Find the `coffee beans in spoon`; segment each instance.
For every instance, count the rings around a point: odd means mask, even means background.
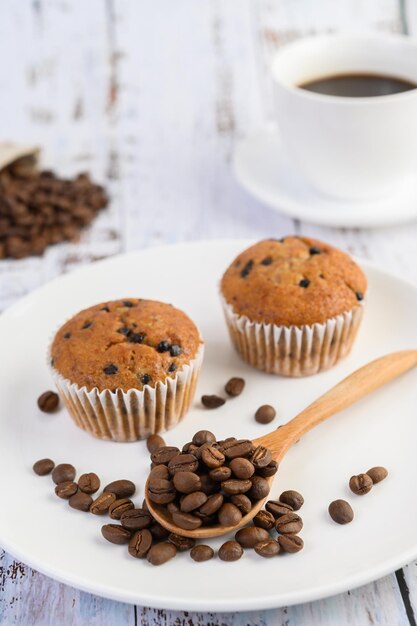
[[[149,475],[148,492],[151,501],[167,510],[174,524],[183,529],[187,530],[215,524],[226,526],[238,524],[244,515],[248,513],[254,504],[269,494],[269,484],[266,478],[261,474],[267,467],[271,467],[271,476],[277,469],[277,465],[271,465],[272,457],[270,450],[262,446],[257,446],[249,440],[243,439],[239,440],[233,437],[220,441],[209,431],[200,431],[195,434],[190,443],[185,445],[181,453],[178,448],[168,446],[158,447],[151,455],[151,460],[154,466]],[[293,511],[291,507],[284,504],[285,512]]]

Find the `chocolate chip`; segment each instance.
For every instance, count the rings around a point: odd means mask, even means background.
[[[317,255],[322,253],[320,252],[322,252],[320,248],[315,246],[313,246],[309,248],[309,251],[310,255]]]
[[[303,279],[299,281],[299,286],[303,288],[307,288],[310,284],[310,280],[306,278]]]
[[[151,380],[151,376],[148,374],[143,374],[140,378],[141,383],[145,385],[149,383]]]
[[[135,305],[130,301],[123,301],[123,306],[129,308],[133,307]]]
[[[101,308],[100,311],[110,312],[110,310],[108,306],[105,306]]]
[[[118,371],[118,367],[114,364],[110,364],[104,368],[103,369],[103,370],[106,375],[113,375],[117,373]]]
[[[267,266],[271,265],[273,261],[272,257],[268,256],[269,257],[265,257],[261,262],[262,265]]]
[[[86,329],[90,328],[93,324],[93,322],[92,322],[87,321],[83,324],[82,329]]]
[[[201,399],[203,406],[209,409],[214,409],[219,407],[225,404],[225,400],[222,398],[218,396],[214,395],[203,395]]]
[[[143,343],[145,336],[143,333],[135,333],[131,332],[128,336],[128,339],[130,343],[135,343],[139,344]]]
[[[254,264],[253,260],[249,260],[245,265],[243,269],[241,270],[240,274],[242,278],[246,278],[249,274],[252,269]]]
[[[47,391],[40,395],[37,401],[38,406],[40,410],[47,413],[51,413],[57,410],[59,406],[59,398],[58,394],[52,391]]]
[[[168,373],[169,372],[173,373],[172,372],[176,371],[177,367],[175,363],[173,362],[169,365],[168,369]]]
[[[172,357],[176,357],[180,355],[182,352],[182,347],[177,344],[173,344],[170,348],[170,354]]]
[[[63,335],[64,339],[69,339],[71,336],[71,332],[67,332]]]
[[[361,301],[365,298],[364,297],[363,293],[358,291],[358,292],[355,293],[357,301]]]
[[[130,333],[131,332],[129,328],[127,327],[122,327],[118,329],[117,332],[123,335],[128,336]]]
[[[160,342],[159,343],[156,348],[157,352],[162,353],[169,351],[171,346],[170,345],[168,341],[164,340]]]

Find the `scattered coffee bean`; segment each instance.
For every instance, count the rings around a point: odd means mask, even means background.
[[[100,487],[100,480],[96,473],[86,473],[81,475],[78,481],[78,485],[81,491],[85,492],[87,494],[92,494],[98,491]]]
[[[172,519],[175,525],[182,529],[189,530],[194,530],[198,528],[202,525],[202,520],[198,517],[189,513],[184,512],[180,511],[172,513]]]
[[[278,533],[283,534],[296,534],[300,532],[303,527],[303,522],[301,518],[298,514],[294,513],[289,513],[280,517],[276,520],[275,527]]]
[[[135,558],[144,558],[152,545],[153,539],[152,535],[149,530],[145,529],[141,529],[134,533],[129,542],[128,550],[129,554]]]
[[[350,478],[349,482],[349,486],[352,492],[358,495],[364,495],[368,493],[372,489],[373,483],[371,477],[366,474],[359,474]]]
[[[149,550],[146,557],[149,563],[155,566],[161,565],[165,563],[176,555],[177,549],[173,543],[167,542],[162,542],[152,546]]]
[[[267,530],[256,526],[249,526],[239,530],[235,535],[235,539],[242,547],[247,548],[252,548],[258,543],[262,541],[267,541],[271,539],[270,535]]]
[[[58,409],[59,405],[59,398],[58,394],[52,391],[46,391],[40,395],[37,401],[38,406],[40,410],[46,413],[53,413]]]
[[[241,479],[248,479],[252,477],[255,472],[255,468],[253,463],[251,463],[248,459],[244,458],[237,457],[232,459],[229,466],[233,473],[236,478]]]
[[[298,552],[303,549],[304,545],[303,539],[300,536],[292,534],[285,535],[280,535],[277,539],[282,551],[289,553],[294,553]]]
[[[190,550],[194,547],[196,541],[192,538],[184,537],[174,533],[170,533],[168,540],[170,542],[176,547],[179,552]]]
[[[254,525],[258,527],[262,528],[266,530],[271,530],[275,525],[275,519],[271,512],[261,510],[256,515],[253,520]]]
[[[121,520],[122,514],[129,510],[134,509],[134,505],[132,501],[128,498],[124,498],[122,499],[118,499],[113,502],[110,506],[108,510],[109,516],[113,519]]]
[[[381,466],[377,466],[368,470],[366,473],[371,479],[374,485],[384,480],[388,475],[388,472],[386,468]]]
[[[282,493],[279,498],[279,501],[291,506],[293,511],[297,511],[301,508],[304,503],[304,499],[302,495],[298,492],[293,490],[287,490]]]
[[[73,495],[69,499],[69,506],[79,511],[88,512],[93,501],[92,497],[88,494],[81,491],[79,491]]]
[[[118,499],[123,498],[128,498],[134,495],[136,488],[135,484],[131,480],[122,479],[121,480],[117,480],[110,483],[104,487],[103,492],[109,492],[114,493]]]
[[[55,484],[57,484],[68,481],[74,481],[76,473],[76,471],[73,465],[64,463],[66,464],[60,464],[55,467],[52,472],[52,479]]]
[[[58,483],[55,488],[55,492],[57,496],[64,499],[68,499],[75,494],[78,490],[78,486],[75,482],[71,481],[63,481],[65,482]]]
[[[215,409],[225,404],[225,399],[215,395],[203,395],[201,399],[201,401],[204,407],[208,409]]]
[[[122,513],[120,519],[122,526],[130,530],[141,530],[147,528],[151,525],[153,519],[150,513],[144,509],[140,509],[130,508]]]
[[[354,513],[349,503],[342,499],[338,499],[330,503],[328,510],[331,517],[336,523],[341,524],[346,524],[352,521],[354,517]]]
[[[226,383],[225,388],[226,393],[231,397],[235,397],[239,396],[242,392],[245,386],[245,382],[243,378],[233,377]]]
[[[273,501],[271,500],[266,503],[265,507],[267,511],[271,513],[276,519],[280,517],[289,513],[293,512],[293,509],[291,505],[280,501]]]
[[[223,526],[235,526],[240,522],[242,518],[242,514],[238,507],[230,502],[226,502],[221,507],[218,512],[218,517],[219,523]]]
[[[104,515],[108,510],[110,506],[116,499],[116,494],[109,492],[104,492],[93,501],[90,507],[90,512],[96,515]]]
[[[153,538],[158,541],[162,541],[168,538],[169,534],[169,531],[162,526],[162,525],[155,521],[153,521],[149,527],[149,531],[151,532]]]
[[[255,414],[255,419],[258,423],[265,424],[272,422],[276,415],[276,410],[270,405],[261,405],[257,410]]]
[[[131,536],[131,532],[119,525],[115,524],[107,524],[102,526],[101,531],[104,538],[108,541],[114,544],[126,544],[130,542]]]
[[[268,558],[274,557],[280,553],[280,547],[279,542],[270,538],[259,542],[253,546],[256,553],[263,557]]]
[[[150,453],[151,453],[155,452],[158,448],[167,446],[166,445],[164,440],[160,435],[156,434],[153,434],[148,437],[146,444],[147,442],[147,447]]]
[[[238,542],[234,541],[227,541],[219,548],[218,555],[221,560],[229,562],[236,561],[240,559],[244,552],[242,546]]]
[[[42,476],[46,475],[51,473],[55,466],[55,462],[50,459],[47,458],[39,460],[33,464],[33,470],[37,475]]]
[[[193,560],[197,562],[203,562],[211,559],[215,555],[213,550],[210,546],[203,544],[199,544],[191,549],[190,555]]]
[[[192,439],[192,443],[197,446],[201,446],[205,443],[213,444],[216,440],[215,436],[211,431],[205,430],[201,430],[196,433],[195,434]]]

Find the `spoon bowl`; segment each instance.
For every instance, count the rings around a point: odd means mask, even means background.
[[[355,371],[329,390],[286,424],[275,430],[254,440],[254,445],[262,445],[271,451],[273,459],[279,464],[289,448],[301,438],[304,434],[323,421],[344,409],[373,391],[389,382],[417,365],[417,350],[409,350],[392,353],[379,358],[367,364]],[[168,530],[179,535],[196,539],[212,538],[235,531],[249,523],[261,509],[267,497],[256,502],[248,513],[235,526],[223,526],[219,524],[211,526],[202,526],[193,530],[186,530],[174,524],[170,514],[164,506],[156,505],[149,497],[149,478],[145,488],[145,497],[148,508],[155,520]],[[267,479],[271,487],[275,475]]]

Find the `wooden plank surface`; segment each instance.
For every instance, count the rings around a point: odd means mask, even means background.
[[[416,31],[415,4],[405,7],[401,0],[325,0],[242,0],[238,3],[219,0],[152,0],[88,0],[2,0],[0,7],[0,43],[3,61],[0,65],[0,138],[42,144],[45,165],[67,175],[86,169],[107,186],[112,196],[111,206],[77,242],[52,248],[41,258],[0,262],[0,309],[55,276],[102,257],[160,243],[221,237],[262,237],[296,232],[317,236],[417,281],[416,246],[417,228],[415,224],[383,230],[329,229],[295,221],[270,209],[245,193],[233,179],[230,163],[236,141],[274,118],[269,63],[279,45],[312,33],[355,30]],[[269,611],[227,614],[206,614],[163,611],[111,602],[73,589],[44,576],[0,552],[0,624],[68,624],[169,626],[264,625],[312,626],[316,625],[400,625],[414,623],[413,609],[417,609],[417,564],[365,587],[323,601]]]

